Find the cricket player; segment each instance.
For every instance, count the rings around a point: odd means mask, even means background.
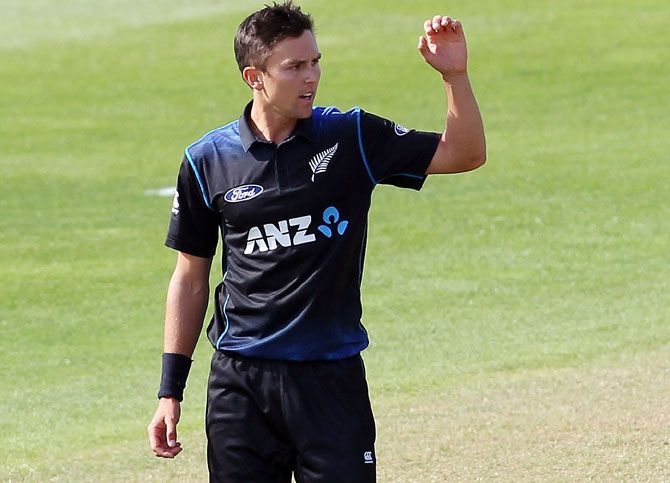
[[[251,482],[358,482],[376,481],[375,427],[361,355],[369,340],[361,321],[361,284],[366,244],[368,210],[375,185],[386,184],[419,190],[429,174],[466,172],[485,163],[485,140],[481,116],[468,79],[466,42],[460,21],[439,15],[425,21],[418,45],[419,54],[442,77],[447,98],[446,129],[440,133],[414,131],[358,108],[347,111],[314,106],[321,74],[320,58],[311,17],[290,2],[265,7],[244,19],[235,36],[235,57],[252,97],[239,118],[208,133],[186,148],[179,172],[166,245],[177,251],[177,263],[167,291],[163,363],[158,408],[147,430],[155,456],[173,458],[182,451],[176,432],[187,375],[208,303],[210,270],[219,235],[223,242],[222,259],[223,277],[214,294],[215,313],[206,331],[214,349],[209,379],[206,421],[210,481]],[[375,89],[384,81],[373,79]]]

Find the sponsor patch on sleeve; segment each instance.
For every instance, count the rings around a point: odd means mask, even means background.
[[[394,131],[396,135],[401,136],[402,136],[408,133],[409,131],[409,129],[404,126],[400,124],[394,124]]]
[[[179,195],[178,191],[175,190],[173,199],[173,203],[172,208],[171,210],[174,215],[178,215],[179,213]]]

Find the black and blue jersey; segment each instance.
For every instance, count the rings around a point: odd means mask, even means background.
[[[208,329],[208,337],[216,349],[250,357],[285,360],[334,360],[356,355],[368,345],[367,334],[361,322],[360,286],[364,264],[368,212],[374,187],[381,183],[420,190],[425,178],[425,172],[439,141],[440,134],[410,130],[357,108],[343,113],[334,108],[314,108],[311,118],[299,120],[293,133],[279,145],[256,138],[249,126],[250,103],[240,118],[207,134],[187,148],[180,170],[166,245],[179,251],[202,257],[215,255],[219,230],[223,241],[223,279],[215,292],[215,312]]]

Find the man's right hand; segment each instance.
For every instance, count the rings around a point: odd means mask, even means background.
[[[147,429],[150,444],[156,456],[166,458],[173,458],[182,451],[181,443],[177,442],[177,437],[176,426],[179,421],[180,415],[180,402],[176,399],[167,397],[160,399],[156,412],[152,420]]]

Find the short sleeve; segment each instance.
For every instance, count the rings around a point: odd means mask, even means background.
[[[441,136],[439,133],[410,130],[391,121],[360,110],[359,117],[359,141],[364,162],[373,183],[389,184],[405,188],[420,189],[424,182],[426,177],[425,173],[436,150]]]
[[[218,231],[220,215],[206,205],[201,189],[192,167],[185,157],[180,168],[165,245],[176,250],[204,258],[212,257],[215,253],[218,239]]]

